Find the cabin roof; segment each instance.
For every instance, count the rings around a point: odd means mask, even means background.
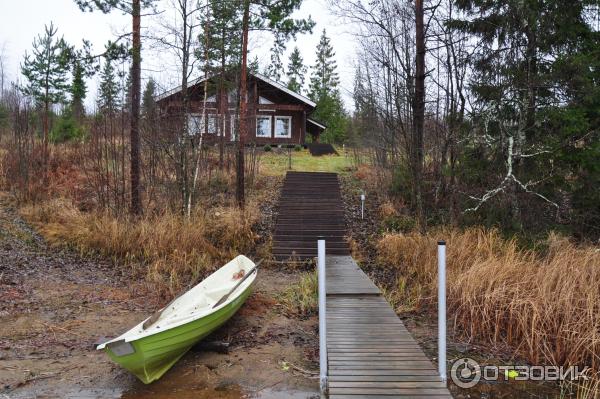
[[[307,122],[308,122],[322,129],[326,129],[326,126],[312,119],[308,118],[307,117]]]
[[[304,96],[289,89],[280,83],[269,78],[259,73],[248,72],[248,75],[253,76],[257,79],[262,81],[279,90],[293,97],[307,105],[313,108],[316,108],[316,103]],[[160,101],[177,93],[183,89],[179,86],[161,94],[156,97],[156,101]],[[203,82],[208,79],[212,78],[214,76],[203,76],[205,77],[200,77],[189,82],[189,87],[196,85]],[[317,125],[321,127],[326,128],[319,124]],[[311,121],[315,124],[317,122]]]

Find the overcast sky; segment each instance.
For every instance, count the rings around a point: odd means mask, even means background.
[[[131,23],[129,18],[117,12],[106,15],[99,12],[89,13],[82,13],[73,0],[0,0],[0,46],[9,80],[20,79],[20,63],[26,50],[31,52],[31,45],[35,36],[43,32],[45,25],[52,21],[69,44],[80,45],[83,38],[91,41],[96,51],[102,51],[105,43],[120,33],[126,32]],[[283,64],[287,66],[288,56],[295,45],[299,47],[306,65],[314,65],[316,46],[322,31],[325,28],[335,50],[341,84],[341,92],[348,108],[352,107],[351,96],[354,73],[353,63],[354,55],[354,46],[351,35],[347,33],[348,29],[335,17],[331,15],[324,0],[304,0],[301,8],[293,17],[306,17],[310,15],[316,23],[313,34],[298,35],[296,42],[289,42]],[[176,73],[174,58],[164,52],[152,51],[149,45],[143,51],[143,78],[154,77],[165,87],[175,85],[179,78]],[[250,42],[252,49],[250,57],[258,56],[262,66],[269,64],[271,41],[269,36],[253,33]],[[95,79],[88,84],[89,88],[87,103],[89,107],[93,105],[97,85]],[[165,10],[165,0],[157,7],[163,11],[160,18],[172,18],[173,10]],[[157,22],[149,16],[142,21],[142,27],[152,29]]]

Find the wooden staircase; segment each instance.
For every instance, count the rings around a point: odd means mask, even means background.
[[[279,201],[278,210],[273,242],[273,254],[276,260],[283,261],[292,259],[303,261],[317,256],[317,243],[318,237],[323,236],[326,241],[327,255],[350,255],[349,249],[345,238],[346,228],[338,178],[337,174],[333,173],[299,172],[287,172]]]

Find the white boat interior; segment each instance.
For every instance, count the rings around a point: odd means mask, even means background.
[[[120,336],[98,346],[97,349],[103,349],[108,344],[119,341],[129,342],[173,328],[188,323],[206,316],[226,306],[235,300],[254,282],[257,272],[253,271],[252,276],[248,276],[230,295],[225,302],[213,308],[215,304],[235,287],[240,281],[256,264],[244,255],[239,255],[198,284],[176,299],[161,311],[160,317],[144,330],[143,325],[148,318]]]

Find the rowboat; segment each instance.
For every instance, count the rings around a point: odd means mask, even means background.
[[[112,360],[131,372],[146,384],[150,383],[158,379],[166,372],[194,345],[224,323],[236,313],[251,293],[256,274],[257,266],[247,257],[240,255],[235,258],[185,293],[151,316],[120,336],[99,345],[96,349],[105,351]]]

